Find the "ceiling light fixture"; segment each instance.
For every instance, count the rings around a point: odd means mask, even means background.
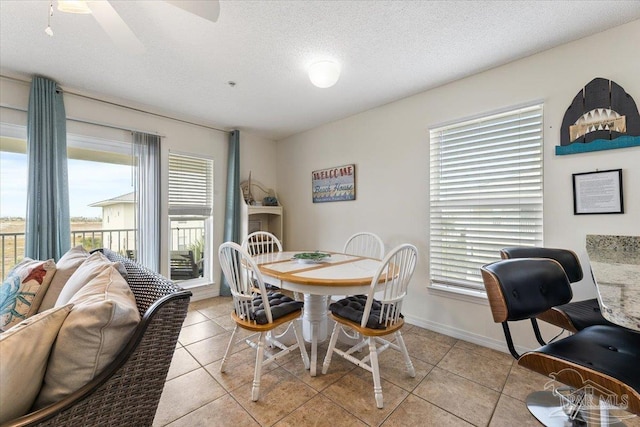
[[[309,77],[311,81],[316,87],[323,88],[328,88],[334,85],[338,81],[340,74],[340,66],[335,62],[327,60],[323,60],[312,64],[308,70]]]
[[[62,12],[80,14],[90,14],[92,13],[86,1],[82,0],[58,0],[58,10]]]

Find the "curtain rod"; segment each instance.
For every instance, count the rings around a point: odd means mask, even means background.
[[[230,135],[230,131],[190,121],[169,116],[144,110],[113,102],[104,100],[75,92],[69,90],[59,86],[63,92],[63,93],[102,103],[150,115],[175,121],[200,127],[225,133]],[[67,118],[70,120],[103,126],[122,130],[133,131],[138,131],[135,130],[94,122],[79,119]],[[25,84],[30,85],[30,81],[20,79],[3,75],[0,74],[0,78],[2,78]],[[16,109],[16,108],[7,106],[4,108],[9,108]],[[23,109],[20,111],[27,111]]]
[[[92,121],[70,117],[66,116],[66,120],[74,122],[82,123],[87,124],[108,128],[130,132],[137,132],[151,134],[156,135],[162,138],[166,137],[165,135],[161,135],[154,131],[148,131],[136,129],[122,127],[109,124]],[[16,107],[5,104],[0,104],[0,108],[4,108],[8,109],[28,113],[27,109],[20,107]]]

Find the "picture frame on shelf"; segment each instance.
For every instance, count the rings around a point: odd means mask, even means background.
[[[260,220],[249,220],[248,223],[248,234],[255,233],[253,232],[259,231],[263,231],[262,226],[262,221]]]

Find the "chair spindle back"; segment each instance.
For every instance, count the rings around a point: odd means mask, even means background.
[[[401,312],[403,300],[407,293],[407,289],[410,281],[415,270],[417,259],[417,248],[410,244],[402,244],[393,249],[383,260],[381,265],[373,277],[366,304],[361,325],[362,327],[366,327],[373,304],[374,298],[381,303],[380,323],[390,327],[399,321]]]
[[[379,259],[383,259],[385,250],[383,240],[374,233],[366,232],[360,232],[350,236],[344,246],[343,253],[347,254]]]
[[[252,257],[263,253],[282,252],[283,248],[281,243],[277,237],[271,233],[264,231],[258,231],[248,235],[247,238],[243,241],[242,246]]]
[[[252,308],[252,301],[255,294],[255,290],[258,289],[262,299],[266,316],[269,323],[273,321],[267,293],[262,275],[250,254],[238,244],[234,242],[225,242],[219,246],[219,258],[222,270],[230,288],[233,297],[235,312],[242,319],[247,320],[251,318]]]

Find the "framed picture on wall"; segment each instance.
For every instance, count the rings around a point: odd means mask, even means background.
[[[622,169],[614,169],[616,170],[599,171],[573,174],[574,215],[589,214],[624,214],[622,178]]]
[[[356,196],[355,179],[355,164],[347,164],[349,165],[338,166],[325,169],[312,171],[312,199],[313,203],[330,202],[355,200]]]

